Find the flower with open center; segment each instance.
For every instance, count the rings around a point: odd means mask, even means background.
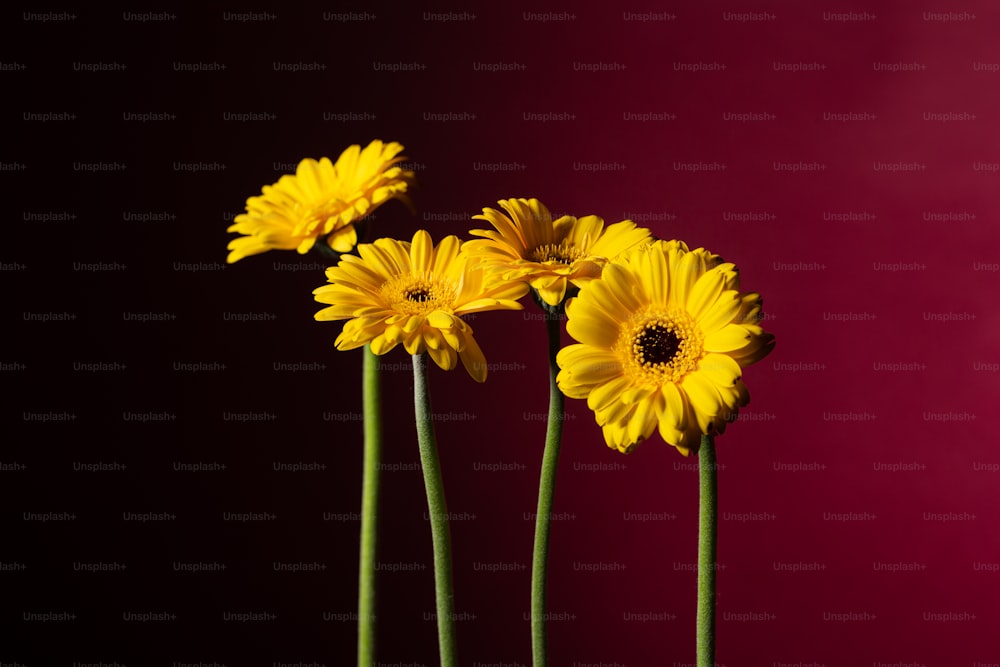
[[[627,220],[606,227],[602,218],[593,215],[580,218],[565,215],[553,221],[550,211],[536,199],[508,199],[497,202],[506,213],[489,208],[472,218],[489,221],[494,230],[470,230],[471,235],[484,237],[466,242],[466,251],[505,280],[528,282],[548,306],[559,306],[565,298],[570,285],[579,287],[587,281],[600,276],[602,267],[610,260],[631,248],[648,242],[649,231]]]
[[[446,370],[454,369],[459,359],[475,381],[483,382],[487,374],[486,360],[473,335],[473,330],[460,316],[481,311],[523,308],[517,301],[527,292],[527,285],[490,279],[483,267],[474,264],[461,250],[462,242],[455,236],[446,236],[436,248],[428,232],[419,229],[409,243],[387,238],[358,246],[359,255],[344,255],[337,266],[326,269],[330,284],[314,290],[315,300],[331,305],[315,314],[317,320],[347,320],[335,344],[342,351],[370,344],[375,355],[383,355],[401,343],[410,355],[427,352],[437,365]]]
[[[742,368],[763,358],[773,348],[774,338],[758,325],[762,300],[758,294],[741,292],[737,267],[702,249],[690,251],[682,241],[657,241],[632,251],[605,267],[601,279],[591,281],[567,305],[567,332],[579,342],[563,348],[558,355],[558,386],[569,398],[586,398],[609,446],[626,453],[657,430],[663,439],[686,455],[697,448],[702,434],[719,435],[750,398],[741,378]]]

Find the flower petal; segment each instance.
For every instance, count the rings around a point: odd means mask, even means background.
[[[720,387],[733,387],[741,375],[741,366],[729,356],[724,354],[711,353],[704,356],[698,364],[698,372],[705,375],[708,379]]]
[[[741,310],[743,301],[737,291],[723,291],[714,303],[704,309],[698,321],[699,326],[704,333],[708,334],[714,332],[728,324],[733,323]]]
[[[571,384],[589,388],[609,381],[622,372],[622,365],[617,355],[588,346],[578,345],[567,347],[560,351],[557,361],[565,374],[560,386]]]
[[[480,383],[485,382],[487,375],[487,362],[483,353],[475,339],[471,336],[465,336],[465,344],[459,353],[463,365],[473,380]]]
[[[588,397],[588,407],[592,410],[597,411],[609,405],[612,401],[616,401],[619,394],[629,387],[632,381],[625,377],[615,377],[607,383],[594,387],[591,391]]]
[[[702,313],[713,306],[719,298],[723,290],[725,277],[720,271],[709,271],[701,276],[694,284],[689,295],[686,306],[687,311],[697,320],[701,319]]]
[[[705,350],[709,352],[729,352],[743,348],[751,341],[751,333],[746,325],[733,324],[729,324],[705,336],[704,343]]]

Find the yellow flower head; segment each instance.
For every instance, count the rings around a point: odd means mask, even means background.
[[[760,294],[740,292],[737,267],[704,249],[689,250],[682,241],[656,241],[626,255],[605,267],[601,279],[589,282],[567,305],[567,332],[580,343],[568,345],[558,353],[558,386],[571,398],[586,398],[609,446],[625,453],[658,429],[662,438],[685,455],[699,446],[701,434],[722,434],[726,425],[750,399],[741,377],[741,369],[765,357],[773,347],[774,338],[758,326],[761,304]]]
[[[321,238],[336,252],[349,252],[357,243],[355,223],[386,201],[395,198],[406,200],[406,192],[414,177],[413,172],[396,166],[406,158],[398,154],[404,149],[400,143],[384,143],[376,139],[363,149],[358,145],[349,146],[334,163],[324,157],[318,161],[308,158],[300,162],[294,175],[285,174],[275,184],[263,186],[261,195],[248,198],[245,213],[236,216],[228,231],[246,235],[230,241],[227,262],[232,263],[248,256],[274,249],[295,250],[306,254]]]
[[[419,229],[410,243],[382,237],[371,244],[357,245],[359,256],[344,255],[337,266],[326,269],[330,284],[316,289],[314,294],[317,301],[331,305],[315,314],[320,321],[348,319],[335,343],[339,350],[352,349],[370,343],[374,354],[383,355],[401,343],[410,355],[427,351],[436,364],[446,370],[454,369],[459,358],[475,381],[484,382],[487,374],[486,360],[473,335],[473,329],[459,316],[480,311],[523,308],[517,301],[527,292],[527,285],[489,280],[482,267],[471,264],[467,255],[460,251],[462,243],[456,236],[448,236],[435,248],[428,232]]]
[[[650,231],[627,220],[605,227],[603,219],[593,215],[580,218],[565,216],[553,220],[549,210],[536,199],[508,199],[497,202],[507,213],[484,207],[483,214],[472,217],[490,222],[496,230],[471,230],[470,234],[484,238],[467,242],[466,250],[505,280],[524,281],[537,291],[542,300],[551,306],[557,306],[563,302],[570,284],[580,287],[587,281],[599,277],[603,266],[611,259],[632,248],[648,241]]]

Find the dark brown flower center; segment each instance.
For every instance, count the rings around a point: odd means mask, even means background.
[[[411,301],[421,303],[430,300],[432,296],[429,289],[421,288],[412,288],[414,289],[407,290],[405,294],[406,298]]]
[[[568,266],[585,255],[580,249],[567,244],[547,244],[535,247],[531,253],[531,258],[535,261],[543,263],[546,262],[557,262]]]
[[[454,285],[429,273],[423,274],[408,273],[387,280],[380,289],[381,295],[387,307],[398,314],[413,315],[426,315],[437,310],[452,312],[458,293]]]
[[[651,310],[641,314],[627,322],[620,333],[619,341],[616,345],[629,375],[637,382],[660,384],[667,382],[678,383],[689,373],[697,369],[700,361],[704,356],[704,335],[689,313],[682,309],[675,309],[660,311]]]
[[[674,331],[659,324],[650,324],[636,337],[633,350],[639,363],[645,366],[655,366],[669,363],[673,360],[680,348],[681,339]]]

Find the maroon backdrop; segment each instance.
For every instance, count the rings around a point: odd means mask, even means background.
[[[320,258],[276,251],[225,266],[226,227],[247,199],[306,157],[335,156],[347,146],[376,139],[401,141],[420,182],[414,215],[394,201],[377,211],[372,231],[406,240],[421,226],[438,238],[483,225],[468,218],[505,197],[538,197],[555,212],[633,220],[739,264],[745,289],[764,294],[767,328],[778,337],[775,353],[744,374],[753,402],[718,442],[720,473],[718,657],[721,666],[1000,665],[997,412],[1000,246],[1000,7],[972,0],[945,11],[936,3],[643,3],[519,4],[478,8],[374,5],[299,9],[281,3],[177,10],[4,9],[0,21],[0,84],[5,92],[0,168],[6,234],[0,250],[4,299],[0,468],[0,663],[27,665],[348,665],[354,661],[361,447],[360,354],[333,348],[340,324],[314,323],[311,290],[325,282]],[[584,401],[568,400],[550,557],[551,665],[633,667],[694,664],[697,465],[654,437],[627,457],[607,449]],[[493,370],[485,385],[432,367],[430,379],[453,536],[459,661],[473,667],[524,667],[530,663],[528,596],[534,508],[547,402],[544,325],[528,300],[524,312],[480,314],[472,323]],[[379,551],[379,663],[385,667],[437,665],[430,536],[413,426],[409,358],[399,349],[383,357],[386,435]]]

